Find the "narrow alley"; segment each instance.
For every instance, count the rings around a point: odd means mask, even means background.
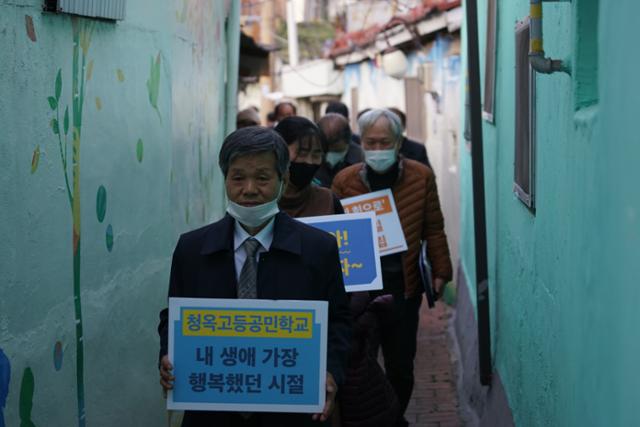
[[[429,309],[425,303],[421,308],[420,324],[418,335],[418,349],[415,363],[416,379],[412,398],[406,413],[407,420],[415,427],[456,427],[464,425],[461,415],[456,387],[455,352],[452,356],[452,337],[451,333],[453,309],[443,302],[438,302],[433,309]]]
[[[637,0],[6,0],[0,2],[0,266],[0,427],[455,427],[623,427],[639,425],[640,355],[639,311],[640,245],[640,146],[636,124],[640,115],[640,57],[637,53]]]

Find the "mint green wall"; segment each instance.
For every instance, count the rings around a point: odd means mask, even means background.
[[[640,147],[636,123],[640,108],[640,85],[637,75],[640,59],[635,53],[635,18],[640,12],[640,4],[629,0],[617,1],[614,7],[601,3],[597,20],[592,14],[598,11],[597,0],[575,0],[571,3],[544,3],[545,48],[549,57],[570,59],[575,77],[564,74],[537,75],[537,119],[536,212],[533,216],[513,194],[514,130],[514,23],[528,14],[528,1],[499,1],[499,19],[495,126],[484,121],[484,135],[493,361],[503,381],[517,426],[610,426],[637,425],[639,417],[636,409],[640,377],[636,369],[640,353],[638,297],[640,230],[640,197],[638,193]],[[470,155],[461,157],[462,185],[462,262],[471,290],[475,293]],[[484,49],[486,1],[479,1],[482,53]],[[588,80],[595,75],[590,65],[598,63],[597,80]],[[599,21],[598,33],[591,23]],[[595,93],[600,99],[594,104]]]
[[[116,23],[81,19],[41,12],[42,0],[18,0],[0,3],[0,128],[0,272],[0,347],[11,363],[11,376],[4,416],[7,426],[30,425],[40,426],[84,425],[78,410],[84,400],[87,426],[157,426],[166,424],[157,371],[158,338],[155,331],[159,310],[165,305],[171,254],[178,234],[220,217],[223,211],[223,185],[215,160],[225,131],[225,77],[227,61],[225,22],[230,2],[201,0],[127,1],[126,19]],[[66,139],[68,192],[60,150]],[[82,100],[82,118],[73,113],[73,100]],[[74,80],[79,93],[84,81],[84,96],[74,97]],[[83,364],[85,374],[79,380],[75,369]],[[66,126],[63,112],[68,105],[70,117]],[[79,45],[74,49],[74,33],[79,36]],[[79,55],[74,73],[74,50]],[[60,140],[55,131],[56,110]],[[0,383],[0,401],[5,388]]]

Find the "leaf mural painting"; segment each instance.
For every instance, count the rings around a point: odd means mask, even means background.
[[[107,227],[105,234],[105,241],[107,249],[110,253],[113,249],[114,239],[113,228],[111,224],[110,223]]]
[[[35,425],[31,419],[31,414],[33,407],[33,398],[35,387],[35,380],[31,368],[28,367],[24,370],[21,384],[19,401],[19,405],[20,427],[35,427]]]
[[[53,355],[54,367],[56,371],[58,371],[62,368],[63,356],[64,352],[63,349],[62,344],[59,340],[55,343]]]
[[[158,53],[154,62],[153,56],[151,59],[150,76],[146,83],[148,91],[150,103],[157,113],[161,123],[162,123],[162,118],[159,111],[158,106],[159,87],[160,77],[160,71],[161,57],[160,53]]]
[[[99,222],[103,222],[106,214],[107,196],[105,187],[101,185],[98,190],[96,200],[96,209],[97,217]]]
[[[139,138],[136,145],[136,156],[139,163],[141,163],[143,159],[144,149],[144,147],[143,142],[141,138]]]
[[[40,147],[38,144],[34,150],[32,158],[31,167],[31,172],[33,175],[37,169],[39,164],[40,154]]]
[[[76,385],[78,426],[82,427],[86,426],[84,386],[84,345],[81,294],[81,235],[80,172],[80,147],[82,136],[82,124],[85,95],[85,83],[90,79],[93,66],[92,60],[87,68],[87,57],[95,22],[75,17],[71,17],[73,44],[72,69],[70,97],[71,101],[71,113],[69,113],[69,106],[65,106],[61,130],[60,121],[61,96],[63,83],[62,71],[58,70],[55,80],[54,89],[54,95],[47,98],[51,110],[55,112],[55,116],[51,121],[52,130],[57,139],[63,172],[72,219],[71,242],[73,261],[73,294],[76,340]],[[68,147],[69,139],[71,139],[71,162],[68,161]],[[24,427],[34,424],[23,424]],[[71,170],[69,174],[69,165]]]
[[[37,38],[36,34],[32,17],[29,15],[25,15],[25,22],[26,32],[28,37],[32,42],[36,42]]]

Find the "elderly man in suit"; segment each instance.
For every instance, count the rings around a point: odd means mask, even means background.
[[[289,157],[287,145],[275,131],[261,127],[247,127],[234,132],[225,139],[219,155],[219,163],[225,179],[225,186],[228,198],[227,215],[219,221],[181,236],[173,255],[168,297],[288,299],[297,300],[323,300],[329,303],[326,404],[322,413],[311,415],[306,414],[242,413],[186,411],[182,427],[270,427],[318,425],[326,425],[333,410],[336,391],[343,380],[350,338],[350,313],[342,277],[336,240],[331,235],[300,223],[279,210],[278,202],[288,181]],[[160,365],[161,383],[165,391],[173,387],[172,365],[167,356],[168,313],[166,309],[160,313],[159,333],[161,338]]]

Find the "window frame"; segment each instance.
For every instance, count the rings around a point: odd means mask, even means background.
[[[515,36],[516,40],[515,47],[515,123],[514,150],[514,181],[513,190],[516,196],[531,212],[535,213],[535,202],[536,190],[535,186],[536,146],[536,73],[529,61],[528,57],[530,34],[530,26],[529,19],[527,18],[516,25]],[[521,89],[523,84],[522,79],[528,80],[527,93],[524,99]],[[524,108],[520,103],[527,103],[526,118],[523,113]],[[526,140],[521,140],[524,126],[526,129]],[[522,171],[518,168],[527,165],[527,171]],[[527,76],[522,66],[525,60]],[[526,37],[522,41],[520,37]]]

